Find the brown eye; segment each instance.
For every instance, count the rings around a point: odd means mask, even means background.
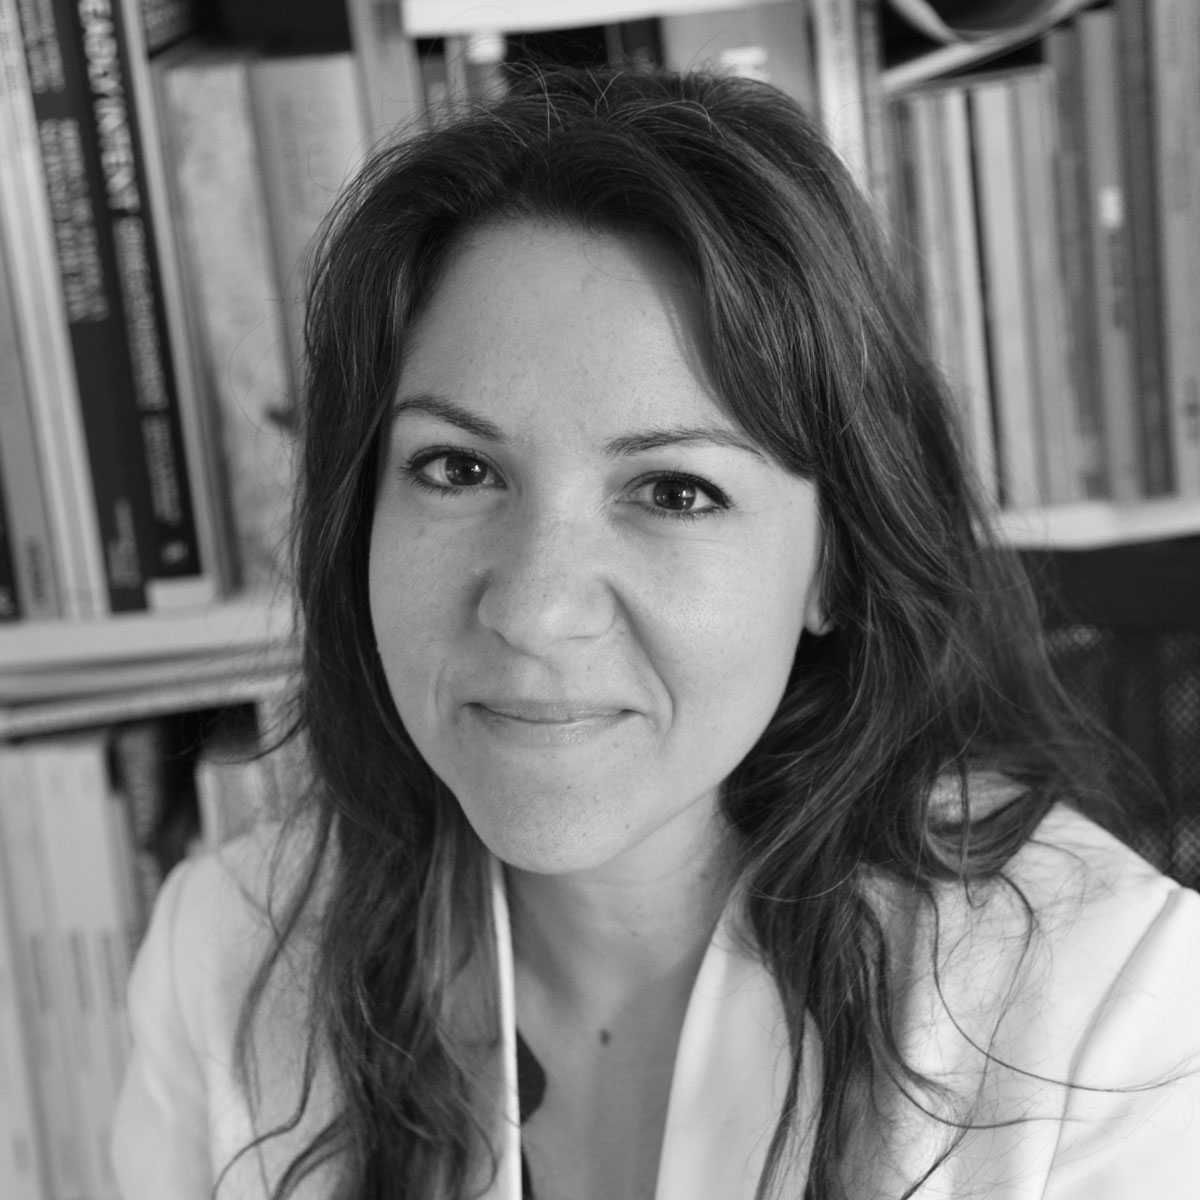
[[[444,480],[449,486],[460,487],[472,487],[485,483],[490,469],[486,463],[464,454],[446,454],[442,460]]]
[[[693,508],[697,500],[698,490],[692,483],[683,480],[660,479],[653,486],[653,502],[657,507],[673,511],[686,512]]]

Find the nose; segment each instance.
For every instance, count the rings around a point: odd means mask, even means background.
[[[585,527],[585,522],[549,515],[533,520],[514,517],[494,546],[492,560],[482,579],[477,607],[478,621],[520,653],[541,657],[568,641],[600,637],[611,628],[617,605],[604,568],[605,556],[599,539]]]

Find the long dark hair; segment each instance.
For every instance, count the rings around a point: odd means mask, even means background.
[[[797,1097],[806,1011],[819,1031],[824,1088],[807,1194],[840,1196],[839,1167],[856,1104],[883,1078],[914,1093],[927,1082],[907,1067],[892,1035],[887,948],[867,881],[884,876],[930,898],[938,882],[996,879],[1054,802],[1090,806],[1105,794],[1095,757],[1076,752],[1076,728],[1045,659],[1030,591],[1013,557],[987,539],[987,512],[964,461],[952,411],[867,205],[808,117],[776,90],[747,80],[666,72],[561,72],[532,75],[503,100],[379,152],[333,214],[316,267],[307,327],[309,370],[295,559],[304,656],[297,714],[315,766],[312,794],[303,810],[313,839],[305,886],[295,893],[243,1013],[241,1052],[249,1080],[254,1016],[269,978],[324,872],[312,981],[309,1068],[320,1044],[336,1068],[342,1111],[293,1164],[276,1197],[330,1156],[343,1165],[343,1200],[461,1200],[488,1116],[472,1098],[471,1064],[444,1026],[449,982],[490,945],[484,850],[401,726],[375,648],[367,596],[368,550],[382,429],[411,326],[463,231],[484,221],[533,218],[610,232],[647,231],[665,241],[697,280],[711,377],[729,413],[778,463],[817,484],[823,537],[822,588],[833,631],[802,639],[786,693],[766,732],[723,789],[724,810],[737,838],[749,930],[782,995],[793,1037],[792,1101]],[[795,1121],[782,1112],[760,1192],[764,1196],[789,1147]],[[971,816],[972,788],[985,773],[1006,780],[1002,801]]]

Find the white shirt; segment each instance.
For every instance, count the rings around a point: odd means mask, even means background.
[[[931,907],[894,882],[879,882],[873,895],[893,957],[898,1036],[910,1064],[952,1085],[976,1127],[917,1193],[924,1200],[978,1196],[994,1200],[1180,1200],[1200,1198],[1200,896],[1163,877],[1098,827],[1066,809],[1057,809],[1011,862],[1007,873],[1031,903],[1039,926],[1029,940],[1024,902],[1004,884],[980,890],[971,903],[958,887],[938,892],[938,983],[929,967],[934,924]],[[307,956],[302,938],[272,983],[256,1036],[262,1068],[258,1101],[238,1084],[233,1065],[237,1017],[248,982],[270,936],[260,904],[272,834],[265,830],[213,856],[182,864],[164,886],[129,985],[134,1051],[116,1119],[114,1158],[125,1200],[209,1200],[214,1181],[240,1148],[290,1114],[297,1098],[302,1056]],[[778,994],[766,969],[734,934],[733,905],[715,931],[693,989],[677,1050],[655,1200],[751,1200],[786,1081],[787,1039]],[[898,1195],[934,1163],[953,1132],[885,1085],[859,1122],[844,1168],[851,1196],[872,1200]],[[286,1165],[337,1108],[331,1074],[319,1063],[311,1100],[298,1127],[237,1160],[224,1179],[219,1200],[264,1200]],[[502,874],[494,872],[507,1118],[496,1129],[501,1166],[485,1200],[520,1200],[511,953]],[[819,1096],[814,1032],[801,1102],[803,1128],[812,1128]],[[807,1138],[779,1195],[801,1197],[807,1169]],[[298,1195],[315,1200],[331,1194],[331,1175],[311,1177]]]

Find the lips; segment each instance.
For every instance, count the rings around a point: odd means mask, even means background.
[[[627,711],[622,705],[605,702],[550,701],[515,699],[489,699],[475,702],[470,706],[507,719],[539,725],[567,725],[612,719]]]

